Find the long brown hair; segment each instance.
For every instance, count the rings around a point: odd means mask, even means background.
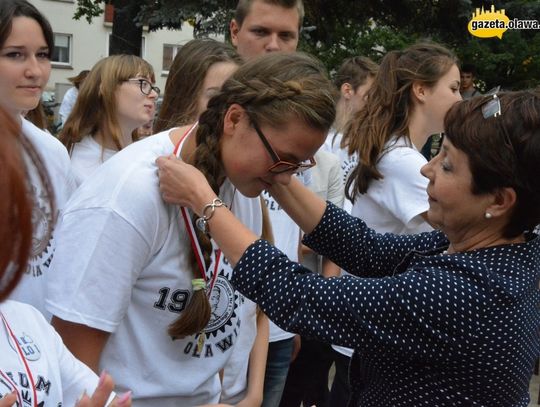
[[[96,134],[98,132],[112,140],[118,151],[124,147],[122,140],[122,132],[117,117],[117,104],[115,93],[119,85],[123,82],[138,75],[150,78],[153,83],[155,78],[152,66],[142,58],[132,55],[114,55],[103,59],[96,63],[80,87],[76,102],[59,136],[60,140],[71,153],[73,146],[87,136]],[[132,133],[132,141],[138,140],[138,133],[136,129]]]
[[[2,126],[0,141],[0,192],[2,196],[0,200],[0,247],[0,301],[4,300],[13,290],[18,283],[26,268],[32,244],[32,217],[33,199],[29,192],[29,174],[25,163],[24,154],[28,157],[28,162],[35,167],[45,188],[46,194],[53,214],[56,213],[53,197],[53,193],[48,175],[42,161],[30,142],[22,135],[20,127],[10,115],[0,108],[0,122]],[[47,232],[52,234],[52,228]],[[54,223],[54,219],[50,226]]]
[[[409,138],[408,130],[413,106],[411,95],[413,82],[420,82],[430,87],[434,86],[440,78],[446,74],[457,61],[455,55],[449,50],[443,46],[432,42],[420,42],[402,51],[391,51],[386,54],[381,63],[373,85],[367,94],[367,100],[364,106],[353,118],[347,127],[345,136],[349,141],[349,155],[358,154],[359,162],[347,180],[345,191],[347,198],[353,202],[356,195],[365,193],[371,181],[384,178],[377,167],[380,157],[384,152],[385,145],[393,136]]]
[[[198,103],[205,78],[209,69],[215,64],[221,62],[231,62],[239,65],[242,61],[232,46],[212,39],[195,39],[186,43],[176,55],[169,72],[165,88],[164,98],[157,118],[154,125],[154,132],[158,132],[175,127],[194,123],[197,119]]]
[[[194,165],[202,171],[214,191],[218,194],[220,183],[225,177],[220,150],[220,141],[223,131],[224,117],[227,110],[232,104],[238,104],[248,111],[253,120],[275,127],[284,126],[293,118],[299,119],[314,129],[327,132],[335,119],[335,88],[328,78],[325,68],[318,60],[301,53],[282,54],[272,53],[251,60],[239,68],[224,84],[220,93],[210,99],[207,109],[200,117],[196,137],[197,146],[194,155]],[[178,320],[169,326],[169,334],[174,337],[180,337],[201,332],[207,324],[210,317],[208,302],[204,293],[194,296]],[[199,242],[208,265],[212,248],[209,237],[197,230]],[[199,274],[196,262],[192,260],[192,269],[195,276]]]

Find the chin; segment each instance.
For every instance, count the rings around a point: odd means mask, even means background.
[[[262,192],[263,190],[262,188],[252,187],[247,187],[243,186],[245,187],[237,187],[237,190],[241,193],[246,197],[251,198],[255,198],[259,196]]]

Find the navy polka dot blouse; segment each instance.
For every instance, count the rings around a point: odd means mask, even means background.
[[[264,241],[258,241],[248,248],[235,269],[232,280],[238,290],[259,304],[268,316],[283,329],[331,343],[356,349],[350,366],[351,406],[527,406],[529,398],[528,385],[539,350],[539,309],[540,239],[531,233],[526,243],[498,246],[449,255],[444,253],[449,243],[440,231],[406,236],[376,234],[361,221],[329,203],[321,222],[312,233],[305,237],[304,243],[356,276],[325,279],[286,258],[281,252]]]

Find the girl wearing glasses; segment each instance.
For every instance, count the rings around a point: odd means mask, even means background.
[[[355,349],[349,371],[351,389],[350,406],[497,405],[527,407],[529,400],[528,385],[540,350],[539,323],[540,237],[531,232],[540,219],[540,92],[530,90],[476,98],[455,104],[447,113],[444,124],[445,134],[441,152],[420,170],[428,180],[427,191],[429,198],[428,220],[439,230],[412,235],[378,234],[360,219],[320,199],[294,179],[287,185],[276,182],[271,185],[270,192],[307,234],[303,242],[356,276],[326,279],[289,260],[280,252],[242,226],[225,207],[219,206],[207,221],[208,231],[234,266],[232,282],[239,291],[259,304],[270,318],[289,330]],[[197,169],[179,160],[163,157],[158,159],[161,189],[166,200],[190,207],[203,219],[205,204],[216,200],[216,193]]]
[[[333,89],[321,64],[306,56],[274,54],[255,59],[240,67],[210,99],[207,110],[200,116],[198,123],[180,127],[178,131],[164,131],[133,144],[116,154],[79,188],[62,217],[59,243],[52,267],[60,272],[50,280],[47,305],[54,315],[53,322],[71,351],[95,370],[105,369],[114,376],[120,389],[132,389],[135,405],[156,407],[175,405],[195,406],[219,401],[222,389],[219,374],[233,355],[236,345],[242,341],[242,331],[249,320],[244,317],[243,306],[244,298],[230,284],[231,266],[213,240],[196,238],[196,231],[206,233],[206,221],[193,222],[191,213],[163,202],[158,187],[155,160],[162,155],[178,154],[181,158],[200,167],[228,207],[259,237],[262,232],[261,204],[259,196],[262,190],[276,181],[287,183],[302,162],[310,165],[309,159],[322,143],[335,115]],[[209,219],[221,202],[217,201],[206,209]]]
[[[138,128],[152,120],[155,112],[155,103],[160,91],[154,84],[155,78],[152,66],[141,58],[131,55],[115,55],[103,59],[94,66],[81,86],[75,105],[58,138],[67,148],[71,156],[72,166],[77,185],[79,185],[94,172],[96,168],[117,152],[138,139]]]
[[[219,92],[223,84],[238,68],[242,61],[238,54],[230,45],[210,39],[196,39],[186,43],[177,54],[170,68],[165,89],[165,95],[155,127],[156,132],[163,131],[172,138],[182,137],[185,126],[195,123],[206,109],[209,99]],[[221,402],[236,404],[242,399],[245,405],[257,406],[261,402],[264,373],[264,362],[266,358],[268,343],[268,320],[264,314],[258,311],[255,304],[246,299],[242,307],[243,315],[239,338],[223,371]],[[212,306],[218,302],[214,300],[221,294],[217,291],[210,296]],[[197,237],[199,241],[209,242],[207,235],[199,233]],[[263,226],[267,215],[263,211]],[[220,317],[213,312],[211,319]]]

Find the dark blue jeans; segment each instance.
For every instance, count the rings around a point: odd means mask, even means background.
[[[262,407],[277,407],[279,406],[282,394],[284,388],[291,359],[293,347],[293,338],[283,340],[269,343],[268,353],[266,366]]]

